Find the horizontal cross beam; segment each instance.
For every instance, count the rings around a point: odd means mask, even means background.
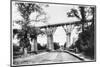
[[[44,28],[53,27],[63,26],[66,25],[79,24],[83,24],[81,22],[83,21],[74,21],[72,22],[67,23],[69,22],[64,23],[54,24],[53,24],[42,26],[38,27],[40,28]],[[85,23],[93,21],[91,20],[87,20],[85,21],[83,22]]]

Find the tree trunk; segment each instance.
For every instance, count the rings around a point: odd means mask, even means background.
[[[26,57],[27,53],[27,48],[21,47],[20,50],[20,52],[24,54]]]
[[[81,18],[82,28],[82,32],[84,32],[84,24],[86,19],[85,14],[85,7],[80,7],[80,11],[82,19]]]
[[[23,53],[24,53],[23,48],[24,47],[20,47],[20,52]]]
[[[32,39],[31,46],[31,51],[34,51],[34,39]]]
[[[24,54],[26,57],[27,53],[27,48],[24,48]]]

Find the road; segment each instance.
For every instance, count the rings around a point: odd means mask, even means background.
[[[24,65],[35,64],[39,64],[52,63],[56,63],[69,62],[78,62],[83,61],[77,58],[72,55],[68,54],[70,53],[60,52],[43,52],[45,53],[41,53],[36,55],[30,55],[26,57],[14,59],[14,61],[13,61],[16,66],[17,64],[20,65]]]

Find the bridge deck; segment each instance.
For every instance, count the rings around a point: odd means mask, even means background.
[[[57,24],[52,24],[41,26],[38,27],[40,28],[44,28],[51,27],[55,27],[67,25],[78,24],[82,24],[81,21],[75,21],[71,22],[64,22]],[[88,20],[86,21],[83,22],[86,23],[93,21],[91,20]]]

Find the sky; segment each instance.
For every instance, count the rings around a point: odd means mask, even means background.
[[[46,23],[51,24],[67,23],[68,23],[72,21],[76,21],[79,19],[75,18],[68,18],[66,14],[66,12],[70,10],[72,8],[76,8],[76,10],[78,6],[73,5],[75,6],[71,5],[65,5],[53,4],[49,4],[49,7],[42,6],[43,10],[46,12],[48,19]],[[54,42],[58,42],[60,45],[64,45],[65,41],[66,41],[66,37],[64,29],[62,27],[58,27],[56,30],[56,32],[54,34],[53,39],[54,37]],[[15,6],[15,2],[12,2],[12,22],[18,20],[23,20],[23,19],[20,14],[21,13],[17,10],[17,6]],[[38,42],[42,44],[42,45],[46,43],[47,43],[47,39],[45,35],[43,36],[39,35],[38,38]],[[39,26],[41,26],[46,25],[46,24],[42,22],[39,22],[34,25]],[[30,16],[31,21],[35,16],[36,15],[37,15],[36,11],[34,14],[33,12]],[[17,24],[14,24],[13,28],[19,28],[21,27]],[[34,23],[33,21],[32,23]]]

